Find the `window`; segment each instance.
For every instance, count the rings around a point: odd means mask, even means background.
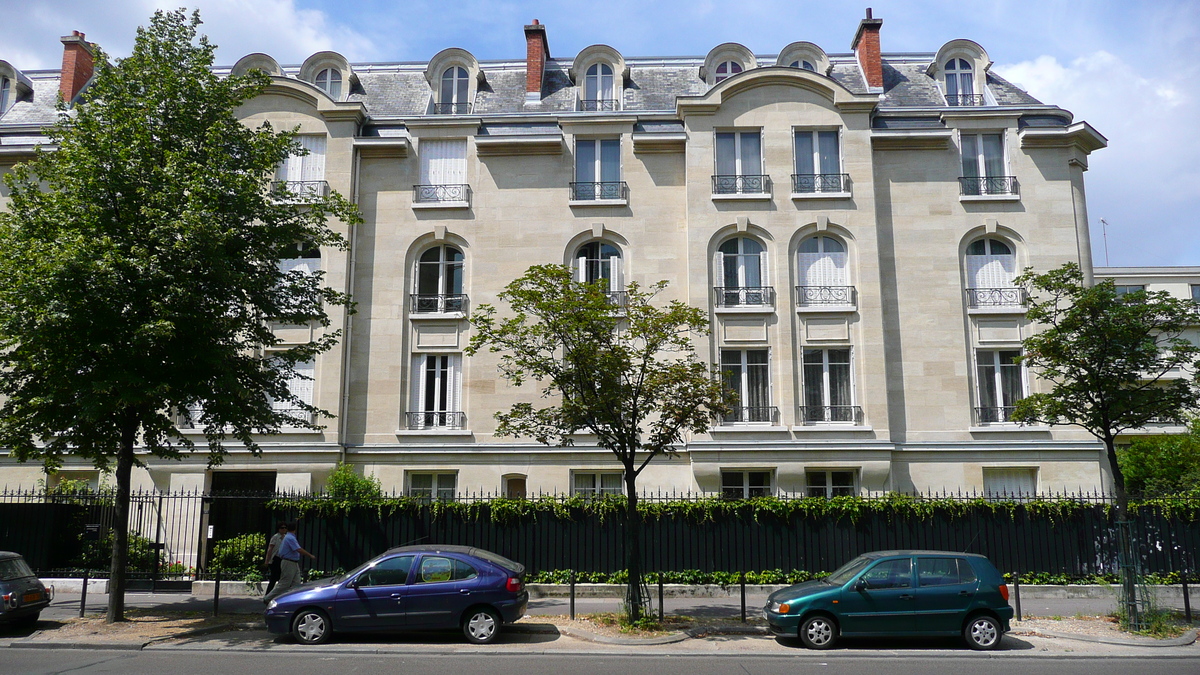
[[[416,291],[412,300],[412,311],[416,313],[429,313],[462,312],[465,308],[466,297],[463,293],[463,253],[454,246],[444,245],[429,249],[421,255],[416,265],[415,278]]]
[[[759,130],[745,132],[717,132],[715,139],[715,151],[716,171],[713,188],[714,194],[760,194],[769,192],[769,177],[762,175],[761,136]]]
[[[430,500],[435,499],[442,501],[450,501],[454,499],[456,490],[456,474],[448,472],[409,473],[409,489],[408,493],[410,497]]]
[[[461,356],[457,354],[419,354],[414,356],[412,376],[412,402],[407,422],[410,429],[445,428],[457,429],[463,426],[464,416],[460,409],[461,375]]]
[[[357,577],[357,586],[361,587],[380,586],[396,586],[405,584],[415,556],[398,556],[381,561],[373,567],[365,571]]]
[[[982,472],[985,496],[991,498],[1031,497],[1036,496],[1037,474],[1037,468],[984,468]]]
[[[714,84],[719,82],[743,71],[743,67],[740,63],[733,61],[724,61],[717,66],[714,80]]]
[[[1024,396],[1024,386],[1022,369],[1019,360],[1021,354],[1019,350],[977,350],[978,396],[977,423],[984,424],[1009,422],[1016,402]]]
[[[1195,302],[1200,302],[1200,284],[1190,284],[1191,299]]]
[[[318,88],[325,92],[334,100],[340,100],[342,85],[342,79],[340,71],[334,68],[328,68],[320,71],[316,78],[316,84]]]
[[[575,263],[576,280],[583,283],[592,283],[603,282],[604,290],[615,298],[613,294],[624,293],[623,270],[620,251],[615,247],[605,242],[595,241],[583,245],[576,254]]]
[[[575,181],[572,185],[571,200],[618,200],[626,198],[624,184],[621,180],[621,148],[619,139],[577,139],[576,144],[576,164]]]
[[[1121,297],[1134,293],[1145,292],[1145,285],[1114,285],[1116,296]],[[1196,296],[1196,286],[1192,286],[1194,299]]]
[[[527,495],[527,480],[525,476],[510,476],[504,478],[505,493],[505,497],[509,499],[524,499]]]
[[[815,66],[810,62],[806,60],[800,60],[794,61],[789,66],[793,68],[798,68],[815,72],[816,70]]]
[[[950,59],[945,66],[945,87],[947,104],[951,106],[963,106],[982,105],[982,96],[974,95],[974,77],[970,63],[963,59]]]
[[[806,476],[807,496],[827,498],[842,496],[854,496],[858,493],[855,485],[856,479],[856,472],[852,470],[808,470]]]
[[[292,155],[277,167],[274,186],[277,192],[283,192],[289,199],[298,199],[322,197],[328,195],[328,185],[324,178],[324,169],[326,149],[326,136],[302,135],[295,138],[306,153]]]
[[[960,179],[960,191],[962,195],[1016,195],[1018,186],[1014,177],[1005,175],[1005,162],[1003,134],[961,134],[962,166],[962,175]]]
[[[444,71],[441,78],[441,82],[439,102],[435,107],[435,113],[442,114],[466,114],[470,112],[469,99],[469,83],[468,72],[464,67],[452,66]]]
[[[851,379],[851,356],[849,347],[830,349],[805,349],[803,353],[803,376],[804,404],[801,409],[801,421],[807,423],[834,422],[861,423],[859,408],[853,405],[853,391]]]
[[[284,253],[287,257],[282,258],[279,262],[279,269],[285,273],[295,270],[308,274],[314,273],[320,269],[320,248],[309,242],[297,242],[286,249]]]
[[[911,558],[886,560],[877,564],[864,573],[861,579],[866,582],[867,587],[871,589],[881,589],[910,588],[912,583],[911,566]]]
[[[765,285],[767,265],[767,254],[763,246],[756,240],[746,237],[736,237],[723,242],[716,253],[716,273],[721,285],[715,290],[718,307],[748,306],[774,306],[773,289]]]
[[[830,305],[855,305],[854,289],[849,285],[848,258],[845,245],[836,238],[817,234],[802,241],[798,249],[797,302],[799,306]]]
[[[477,574],[476,570],[467,563],[459,560],[440,556],[425,555],[422,559],[414,584],[460,581],[475,578]]]
[[[765,348],[754,350],[721,350],[721,368],[725,388],[735,396],[737,405],[725,417],[723,421],[727,424],[744,423],[775,423],[777,416],[777,409],[770,404],[769,352]]]
[[[721,485],[722,497],[726,498],[739,499],[768,496],[772,495],[772,471],[721,471]]]
[[[584,91],[580,109],[593,111],[616,110],[618,101],[615,92],[615,83],[613,70],[611,66],[605,63],[598,63],[590,66],[586,73],[584,81]]]
[[[1025,300],[1025,290],[1014,285],[1016,273],[1016,258],[1013,248],[1007,243],[997,238],[987,238],[974,241],[966,249],[966,265],[968,306],[973,307],[1024,305]]]
[[[287,380],[288,392],[307,405],[313,405],[315,369],[315,361],[297,363],[294,368],[295,373]],[[272,400],[271,405],[274,412],[287,415],[291,417],[304,419],[313,422],[311,413],[301,408],[297,408],[295,403],[290,400],[284,400],[278,401]],[[202,407],[197,414],[191,417],[196,422],[203,413]],[[188,414],[192,413],[191,406]]]
[[[967,560],[956,558],[917,558],[918,585],[922,587],[965,584],[975,582],[977,577]]]
[[[623,495],[623,477],[621,472],[574,472],[573,478],[572,494],[587,497],[592,497],[606,495]]]
[[[847,186],[840,168],[839,131],[820,131],[798,130],[794,132],[795,172],[793,179],[793,192],[798,193],[829,192],[847,192]]]
[[[419,144],[420,164],[420,184],[415,187],[415,202],[420,203],[467,203],[469,196],[466,176],[467,164],[466,158],[467,146],[466,139],[435,140],[429,139],[422,139]]]
[[[3,114],[8,108],[12,91],[12,80],[0,76],[0,114]]]

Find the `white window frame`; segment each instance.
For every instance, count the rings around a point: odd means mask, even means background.
[[[856,468],[807,468],[805,472],[805,496],[813,496],[812,491],[818,489],[823,490],[825,494],[821,496],[827,499],[837,496],[858,496],[861,490],[860,481],[860,470]],[[851,492],[849,495],[839,495],[834,493],[835,490],[846,490],[848,486],[833,486],[833,473],[852,473],[852,484],[849,488]],[[811,485],[810,476],[821,475],[823,479],[823,486]]]
[[[976,150],[975,155],[976,168],[977,174],[973,176],[963,176],[965,177],[988,178],[997,178],[1011,175],[1009,170],[1008,151],[1008,142],[1007,135],[1003,129],[996,131],[984,131],[973,133],[965,133],[960,131],[960,155],[965,156],[965,144],[962,139],[966,137],[973,137]],[[988,175],[986,165],[986,154],[983,139],[988,136],[1000,136],[1001,173],[994,175]]]
[[[414,263],[412,293],[418,296],[427,296],[434,295],[438,296],[436,312],[419,312],[417,307],[411,308],[414,313],[440,313],[462,311],[461,302],[457,308],[449,307],[447,295],[464,295],[465,280],[465,256],[460,247],[450,244],[441,244],[423,250]],[[421,276],[423,269],[436,266],[437,274],[437,294],[421,293]],[[434,250],[438,250],[438,262],[423,261],[424,256]],[[448,249],[452,249],[462,256],[462,260],[455,262],[449,260]],[[450,285],[454,276],[451,270],[458,267],[458,276],[459,286],[456,290]]]
[[[760,173],[750,174],[744,170],[742,153],[742,140],[744,135],[755,135],[758,139],[759,150],[758,171],[763,171],[765,167],[764,151],[762,141],[763,137],[762,128],[751,130],[722,130],[714,132],[714,172],[718,175],[733,175],[738,176],[755,175],[759,176],[767,174]],[[717,137],[722,134],[732,134],[734,138],[734,174],[719,174],[720,159],[717,152]]]
[[[819,385],[821,391],[822,407],[832,407],[832,393],[830,375],[830,350],[845,350],[849,352],[848,362],[849,392],[850,403],[844,405],[852,410],[851,420],[841,421],[819,422],[823,424],[855,425],[853,417],[853,409],[857,404],[855,369],[855,351],[851,345],[810,345],[802,348],[800,361],[801,373],[801,404],[807,406],[808,381],[806,376],[808,365],[805,360],[806,353],[810,351],[820,351],[822,355],[822,376]],[[806,420],[800,420],[801,423],[810,423]]]
[[[6,77],[0,77],[0,116],[9,108],[9,100],[12,94],[12,80]]]
[[[974,240],[968,245],[965,252],[967,285],[967,289],[1001,289],[1016,288],[1014,282],[1017,272],[1017,257],[1016,248],[1013,242],[1005,240],[995,236],[989,236]],[[995,263],[999,265],[1007,279],[1003,285],[980,285],[980,277],[993,277],[997,276],[994,270]],[[980,241],[984,242],[985,254],[971,254],[971,247]],[[996,243],[1003,245],[1009,250],[1009,254],[994,253]],[[993,271],[988,272],[990,266]]]
[[[593,240],[580,245],[575,254],[574,271],[575,281],[582,283],[593,283],[603,278],[603,272],[606,265],[609,273],[609,287],[608,292],[619,292],[625,289],[623,277],[623,255],[620,247],[611,241],[605,240]],[[617,252],[615,256],[609,256],[605,258],[588,258],[585,249],[592,244],[598,244],[597,250],[602,252],[603,246],[609,246]],[[600,272],[600,276],[594,279],[588,279],[589,273],[593,268]]]
[[[445,501],[454,501],[457,496],[457,471],[428,471],[412,470],[405,473],[406,494],[410,497],[421,499]],[[430,476],[430,488],[413,488],[413,478]],[[446,487],[442,482],[444,478],[449,478],[450,486]],[[442,494],[448,491],[448,495]]]
[[[776,481],[775,469],[743,468],[734,468],[726,469],[719,470],[721,484],[720,489],[722,498],[739,499],[745,499],[762,496],[772,496],[776,494]],[[752,474],[767,474],[767,484],[763,486],[750,486],[750,476]],[[740,485],[726,484],[726,474],[740,474]],[[757,495],[750,495],[751,489],[756,490],[765,490],[765,494]],[[740,490],[741,494],[736,496],[726,493],[731,490]]]
[[[287,383],[288,391],[307,405],[315,405],[314,401],[317,381],[315,359],[295,364],[296,375],[288,379]],[[279,401],[271,400],[272,411],[287,413],[294,417],[301,417],[309,415],[301,409],[293,407],[295,405],[290,401]],[[198,423],[203,411],[202,403],[189,407],[189,413],[194,424]],[[271,356],[271,352],[267,352],[267,359]]]
[[[975,96],[975,68],[970,60],[960,57],[951,57],[943,66],[943,74],[942,83],[944,90],[944,95],[948,101],[951,96],[956,97],[970,95]],[[969,83],[971,91],[966,93],[961,92],[961,85],[965,82]],[[966,70],[960,69],[959,62],[966,64]],[[954,94],[951,93],[951,82],[954,83]]]
[[[807,70],[812,72],[816,72],[815,65],[811,62],[807,60],[798,60],[792,62],[789,67]]]
[[[315,85],[336,101],[340,101],[342,92],[343,78],[340,69],[333,67],[328,67],[320,69],[315,78]]]
[[[618,101],[615,69],[608,62],[598,62],[590,65],[587,70],[584,79],[584,93],[583,100],[598,101]],[[614,109],[619,109],[619,102],[614,105]],[[607,90],[604,88],[607,80]],[[607,69],[607,74],[603,71]]]
[[[1024,501],[1034,498],[1038,493],[1038,482],[1040,475],[1039,467],[1021,466],[1011,467],[983,467],[982,471],[983,489],[985,497],[989,499],[1015,499],[1015,501]],[[1007,487],[1013,483],[1021,483],[1026,482],[1023,478],[1030,478],[1031,487],[1027,491],[1018,487],[1011,490]]]
[[[458,65],[452,65],[444,69],[439,80],[439,103],[457,105],[470,103],[470,79],[469,72],[465,67]],[[449,80],[451,84],[451,95],[450,100],[445,100],[445,84],[447,80],[446,74],[451,74]],[[460,94],[466,100],[459,100]]]
[[[742,63],[734,59],[728,59],[718,63],[713,72],[713,83],[714,85],[726,79],[745,72],[746,68]],[[721,67],[726,67],[726,73],[721,73]],[[733,68],[737,68],[737,72],[733,72]]]
[[[771,347],[738,348],[722,347],[719,351],[719,361],[718,365],[722,374],[722,381],[724,382],[725,363],[724,354],[728,352],[737,352],[740,356],[740,375],[737,389],[738,401],[738,408],[762,407],[768,409],[775,407],[773,396],[773,356]],[[766,406],[748,406],[749,392],[749,365],[760,366],[765,366],[766,378],[765,387]],[[748,355],[749,351],[766,352],[766,364],[748,364]],[[762,421],[723,421],[725,425],[770,425],[775,422],[770,419]]]
[[[1016,352],[1019,356],[1024,354],[1019,345],[1010,347],[980,348],[975,349],[975,372],[976,386],[975,399],[977,408],[984,409],[983,396],[985,384],[980,374],[981,366],[991,366],[995,371],[991,376],[992,382],[987,384],[994,388],[995,399],[999,405],[985,407],[1002,409],[1014,406],[1016,402],[1029,395],[1029,389],[1026,364],[1020,361],[1016,366],[1019,370],[1020,396],[1015,400],[1007,404],[1003,399],[1004,395],[1002,366],[1000,359],[1000,352]],[[984,423],[990,425],[1011,425],[1017,423],[1005,421]],[[980,357],[985,354],[989,355],[991,362],[985,363]]]
[[[619,470],[576,470],[571,472],[570,478],[571,482],[571,495],[591,498],[600,496],[613,495],[624,495],[624,485],[623,472]],[[603,485],[604,477],[610,477],[615,475],[618,479],[618,486],[615,490],[611,485],[607,487]],[[591,487],[579,487],[577,480],[584,477],[591,477]]]
[[[804,238],[797,249],[797,285],[803,287],[825,286],[836,287],[851,287],[848,246],[843,239],[824,233],[819,233]],[[828,275],[833,283],[811,283],[815,281],[825,281],[819,268],[814,276],[810,271],[817,266],[832,268]],[[818,240],[818,252],[807,252],[802,250],[803,244],[814,239]],[[826,251],[826,241],[832,241],[841,247],[841,251]]]
[[[814,174],[839,174],[846,173],[841,169],[844,165],[844,130],[840,128],[821,128],[793,127],[793,173],[801,174],[799,170],[796,137],[802,134],[810,134],[812,139],[813,165],[816,170]],[[831,171],[826,167],[822,166],[821,161],[819,141],[819,134],[832,132],[837,133],[838,153],[836,170]]]
[[[732,255],[737,258],[736,266],[738,289],[761,289],[769,287],[769,265],[768,248],[764,243],[753,237],[740,235],[721,242],[715,256],[716,277],[720,287],[726,287],[725,268],[724,263],[726,256]],[[756,287],[747,285],[747,278],[746,259],[756,255],[759,260],[759,283]],[[739,253],[733,254],[725,253],[719,249],[732,240],[738,241],[737,249]],[[743,252],[745,248],[744,244],[746,240],[754,241],[761,249],[758,254]]]
[[[623,162],[621,138],[576,138],[575,182],[607,183],[621,183],[623,179]],[[605,144],[615,143],[617,148],[617,160],[616,164],[617,176],[615,180],[604,180],[604,170],[605,166],[603,152]],[[582,181],[580,177],[580,170],[581,166],[579,148],[585,145],[592,145],[594,153],[592,163],[593,181]],[[598,185],[592,199],[600,201],[607,201],[602,199],[603,192]],[[574,201],[581,198],[577,192],[571,196]],[[582,198],[587,199],[586,194]]]
[[[454,139],[429,138],[420,140],[418,147],[420,163],[419,185],[467,185],[467,142],[466,138]]]
[[[462,413],[461,395],[462,391],[462,354],[450,352],[421,352],[413,355],[412,364],[409,412],[415,413]],[[445,363],[435,363],[433,370],[434,380],[434,402],[432,408],[427,403],[426,397],[430,374],[430,359],[445,359]],[[435,416],[433,424],[421,424],[416,428],[443,428],[449,425],[441,424],[448,418]]]

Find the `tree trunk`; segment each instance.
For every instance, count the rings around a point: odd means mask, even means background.
[[[626,563],[628,575],[628,584],[626,596],[630,622],[636,622],[641,618],[642,606],[642,579],[640,541],[641,520],[637,508],[638,498],[636,490],[636,477],[632,469],[627,466],[625,474],[627,505],[625,529],[626,541]]]
[[[1118,564],[1123,597],[1122,604],[1128,621],[1132,624],[1139,624],[1136,590],[1137,581],[1132,536],[1132,522],[1129,515],[1129,502],[1122,471],[1119,466],[1115,449],[1115,439],[1107,434],[1104,439],[1107,455],[1113,475],[1116,503],[1114,511],[1118,536]]]
[[[110,572],[108,606],[105,623],[124,622],[124,597],[128,556],[129,528],[128,523],[130,496],[131,472],[134,460],[133,448],[138,424],[134,423],[126,423],[123,428],[115,475],[117,486],[113,544]]]

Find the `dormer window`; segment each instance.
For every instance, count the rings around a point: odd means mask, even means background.
[[[795,61],[790,64],[790,67],[794,68],[798,68],[806,70],[815,72],[816,70],[815,66],[810,61],[804,60],[798,60],[800,61]]]
[[[342,79],[341,72],[334,68],[327,68],[320,71],[317,75],[315,83],[317,87],[326,93],[334,100],[339,100],[341,96],[342,84]]]
[[[8,109],[12,91],[12,81],[8,78],[0,77],[0,114],[2,114]]]
[[[583,97],[580,102],[581,110],[589,110],[596,111],[617,109],[617,103],[613,69],[607,63],[597,63],[589,67],[585,76]]]
[[[951,106],[977,106],[983,104],[983,96],[974,94],[974,74],[971,64],[967,60],[959,58],[952,58],[945,63],[945,87],[947,104]]]
[[[440,99],[435,108],[436,114],[469,114],[469,79],[467,70],[463,67],[453,66],[445,70],[441,76]]]
[[[726,79],[743,71],[742,65],[734,61],[724,61],[717,66],[715,73],[714,83],[718,83]]]

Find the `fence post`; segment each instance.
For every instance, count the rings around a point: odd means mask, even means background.
[[[1016,620],[1022,620],[1022,614],[1020,592],[1019,573],[1013,573],[1014,589],[1014,594],[1015,606]]]
[[[746,578],[745,573],[743,570],[740,574],[740,588],[741,610],[741,620],[744,624],[747,620],[746,611]]]
[[[659,611],[659,621],[664,622],[664,593],[663,576],[660,571],[658,578],[658,589]]]
[[[215,573],[214,595],[213,606],[213,615],[214,617],[218,615],[220,594],[221,572],[219,568]]]
[[[1185,573],[1182,577],[1182,590],[1183,596],[1185,621],[1190,625],[1192,621],[1192,615],[1190,603],[1189,589],[1187,580],[1189,576]]]
[[[576,594],[575,588],[576,580],[575,571],[571,569],[569,580],[569,619],[574,620],[576,616],[575,604]]]
[[[79,596],[79,619],[83,619],[83,615],[84,611],[88,610],[88,572],[84,568],[83,575],[83,591],[80,591]]]

